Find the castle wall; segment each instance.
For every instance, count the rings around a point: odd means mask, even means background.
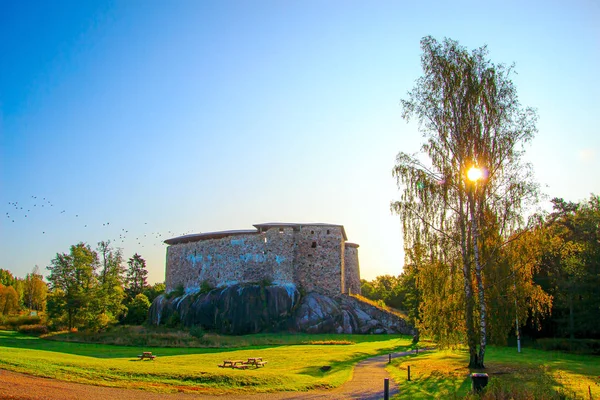
[[[360,270],[359,266],[358,253],[358,245],[351,243],[345,243],[344,255],[345,265],[345,288],[344,292],[350,294],[361,294]]]
[[[307,225],[300,228],[299,232],[296,232],[295,277],[296,282],[308,292],[313,291],[328,295],[340,294],[342,290],[343,248],[344,241],[340,227],[332,226],[313,226]]]
[[[210,239],[172,245],[167,248],[167,263],[166,290],[170,291],[181,285],[188,291],[197,291],[204,280],[214,287],[225,286],[241,282],[259,282],[263,280],[277,281],[277,283],[293,283],[293,238],[290,232],[279,233],[272,230],[265,233],[230,236],[216,239]]]
[[[302,288],[307,292],[316,292],[327,295],[336,295],[351,288],[352,293],[360,293],[360,282],[358,266],[357,246],[348,248],[345,244],[345,237],[341,226],[329,225],[317,225],[283,224],[274,226],[265,224],[257,233],[237,232],[233,235],[204,238],[200,240],[172,244],[167,248],[166,291],[171,291],[182,285],[188,293],[199,290],[203,281],[214,287],[228,286],[236,283],[269,281],[281,284],[292,283]]]

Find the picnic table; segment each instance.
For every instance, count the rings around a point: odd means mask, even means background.
[[[241,360],[224,360],[222,364],[218,365],[218,367],[223,368],[246,369],[251,366],[253,366],[256,368],[263,367],[267,362],[260,357],[256,357],[252,358],[248,358],[247,361]]]
[[[223,364],[217,366],[219,367],[224,368],[232,368],[245,369],[248,367],[243,360],[225,360],[224,359]]]
[[[262,357],[256,357],[254,358],[248,358],[248,360],[244,363],[247,365],[251,366],[255,366],[256,368],[263,367],[268,362],[264,361],[263,361]]]
[[[147,359],[154,360],[156,357],[156,355],[153,355],[152,352],[143,352],[142,354],[137,356],[140,360]]]

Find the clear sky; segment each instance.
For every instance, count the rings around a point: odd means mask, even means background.
[[[150,282],[164,281],[165,239],[184,233],[251,228],[255,222],[324,222],[344,225],[350,241],[359,243],[362,278],[402,272],[403,256],[399,218],[390,214],[389,205],[398,195],[391,172],[398,151],[416,152],[422,139],[415,125],[402,121],[399,103],[421,74],[419,40],[426,35],[452,38],[471,49],[487,44],[493,62],[515,63],[518,74],[514,78],[522,104],[539,109],[538,133],[527,154],[547,195],[577,201],[600,192],[600,78],[600,7],[598,1],[437,1],[117,1],[0,1],[0,266],[23,278],[37,264],[43,272],[57,252],[68,252],[69,246],[81,241],[94,245],[109,238],[129,259],[136,251],[147,260]]]

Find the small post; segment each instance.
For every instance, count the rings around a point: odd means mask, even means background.
[[[410,372],[410,365],[408,365],[407,369],[408,375],[408,379],[406,380],[411,381]]]
[[[390,352],[389,357],[389,359],[388,363],[391,363],[392,356]]]
[[[416,347],[416,353],[418,356],[418,354],[419,349],[417,345]]]
[[[384,400],[389,400],[389,378],[385,378],[384,381]]]

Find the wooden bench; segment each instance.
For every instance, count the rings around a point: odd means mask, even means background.
[[[140,360],[148,359],[153,360],[156,358],[156,355],[153,355],[152,352],[143,352],[142,354],[137,356],[139,359]]]

